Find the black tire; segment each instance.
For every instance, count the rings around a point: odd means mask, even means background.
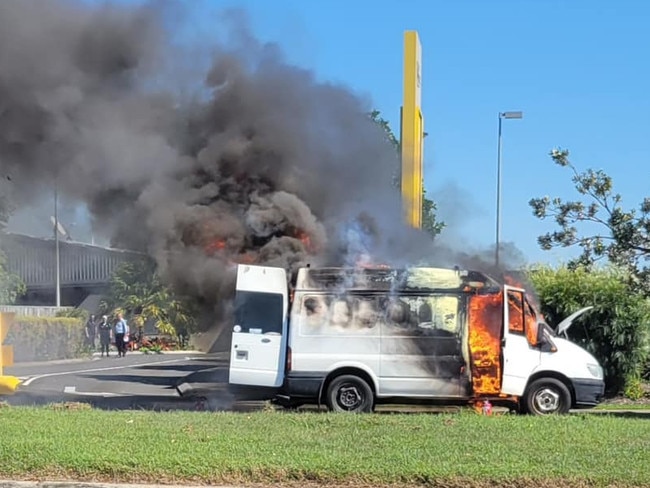
[[[552,378],[541,378],[532,382],[527,389],[524,395],[524,404],[525,412],[534,415],[567,414],[571,406],[571,393],[564,383],[559,380]]]
[[[374,399],[372,390],[366,381],[354,375],[344,375],[334,378],[328,387],[326,401],[329,411],[339,412],[358,413],[367,413],[372,412],[374,405]]]

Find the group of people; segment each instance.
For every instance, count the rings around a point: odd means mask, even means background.
[[[101,358],[105,353],[108,358],[111,343],[114,342],[118,353],[118,357],[125,357],[130,339],[129,334],[130,329],[122,314],[118,313],[112,321],[107,315],[103,315],[100,321],[96,320],[95,315],[90,315],[85,327],[85,335],[87,344],[93,351],[96,347],[96,339],[98,336],[101,350]]]

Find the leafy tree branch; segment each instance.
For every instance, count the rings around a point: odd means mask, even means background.
[[[543,249],[548,250],[558,247],[567,247],[576,246],[581,248],[581,254],[568,264],[574,269],[579,266],[589,267],[598,261],[605,260],[622,267],[628,271],[638,289],[650,295],[650,269],[647,264],[650,259],[650,198],[646,197],[636,209],[623,209],[621,195],[615,192],[612,178],[603,171],[590,169],[581,172],[570,162],[568,150],[555,149],[549,153],[554,163],[571,171],[571,180],[580,197],[574,200],[564,200],[558,197],[549,197],[533,198],[529,202],[535,216],[543,220],[553,220],[559,229],[540,236],[537,241]]]

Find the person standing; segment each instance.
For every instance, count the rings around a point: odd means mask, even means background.
[[[94,351],[96,344],[95,340],[97,332],[97,322],[94,314],[91,314],[88,319],[86,323],[85,329],[86,343],[89,348]]]
[[[101,321],[98,326],[98,328],[100,339],[101,356],[103,357],[105,352],[107,357],[109,357],[109,349],[111,341],[111,336],[112,328],[110,324],[106,315],[103,315]]]
[[[126,354],[126,344],[128,339],[129,328],[126,321],[123,317],[123,313],[118,313],[117,318],[114,329],[115,333],[115,338],[116,346],[118,350],[118,357],[124,357]]]

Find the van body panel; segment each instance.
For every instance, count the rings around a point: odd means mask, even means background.
[[[275,397],[292,405],[318,402],[336,394],[336,386],[329,392],[327,379],[342,374],[363,376],[370,381],[374,398],[387,402],[396,400],[457,403],[484,399],[511,401],[524,396],[531,377],[563,375],[571,383],[576,405],[589,406],[602,397],[602,370],[593,356],[571,342],[552,336],[552,348],[543,348],[537,341],[548,343],[538,322],[540,318],[528,302],[524,289],[501,285],[479,272],[431,268],[387,269],[302,268],[297,271],[290,299],[287,274],[283,269],[258,266],[240,265],[238,269],[230,366],[230,384],[275,389]]]

